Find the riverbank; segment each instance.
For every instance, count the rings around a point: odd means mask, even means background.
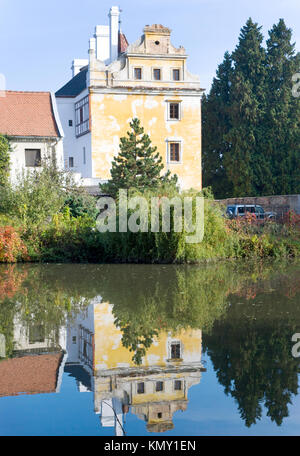
[[[112,223],[116,228],[116,232],[99,232],[97,222],[99,211],[97,200],[83,192],[66,179],[65,175],[50,167],[46,168],[39,173],[23,176],[18,185],[1,187],[0,198],[0,263],[28,262],[91,263],[135,263],[188,264],[229,259],[250,258],[279,258],[300,256],[300,217],[290,212],[280,224],[272,220],[260,221],[251,215],[232,220],[226,219],[220,205],[216,204],[209,189],[204,189],[200,192],[193,190],[181,192],[173,186],[163,186],[153,190],[129,189],[126,199],[127,208],[134,207],[136,209],[126,209],[128,225],[134,225],[134,229],[128,228],[127,232],[119,232],[118,228],[124,221],[121,215],[121,200],[113,200]],[[199,243],[199,235],[203,224],[204,228],[204,238]],[[197,242],[191,243],[187,242],[195,233]],[[163,229],[167,220],[170,224],[168,230]],[[154,221],[157,226],[153,229],[153,209],[155,214]],[[168,213],[164,212],[165,202],[168,206]],[[176,224],[179,220],[181,225],[179,230]],[[130,202],[137,202],[138,210],[135,203],[131,207]],[[193,227],[194,233],[186,227]],[[177,212],[179,207],[180,218]]]
[[[95,221],[87,216],[73,217],[68,210],[53,216],[52,220],[43,226],[33,225],[26,227],[13,223],[0,225],[0,263],[27,262],[92,263],[131,263],[192,264],[229,259],[250,258],[288,258],[300,257],[300,231],[296,224],[288,223],[279,224],[271,221],[262,224],[248,217],[242,220],[227,220],[220,214],[220,210],[210,202],[206,202],[205,209],[205,222],[204,237],[201,243],[189,244],[185,242],[185,232],[177,233],[173,231],[166,233],[161,232],[155,233],[131,233],[101,233],[97,230]]]

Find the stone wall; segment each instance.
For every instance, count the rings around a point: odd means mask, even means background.
[[[265,211],[270,211],[275,212],[278,218],[282,217],[285,214],[290,210],[294,211],[298,214],[300,214],[300,194],[296,195],[278,195],[259,197],[251,197],[229,198],[225,199],[216,201],[225,205],[226,206],[230,204],[255,204],[259,205],[263,207]]]

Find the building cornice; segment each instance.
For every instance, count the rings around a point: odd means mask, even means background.
[[[90,86],[89,90],[91,94],[117,94],[134,95],[138,94],[151,95],[159,95],[163,96],[171,94],[173,95],[192,96],[201,96],[206,89],[198,88],[172,88],[166,87],[162,88],[148,87],[122,87],[124,86],[104,87]]]
[[[63,138],[58,136],[52,137],[31,136],[17,136],[9,135],[8,138],[13,141],[16,142],[35,142],[54,141],[58,141]]]
[[[148,54],[136,53],[125,53],[124,55],[127,57],[131,57],[147,59],[152,59],[171,60],[185,60],[189,57],[188,56],[187,54],[152,54],[146,53]]]

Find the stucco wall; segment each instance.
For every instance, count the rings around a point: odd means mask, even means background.
[[[29,171],[34,169],[38,170],[40,168],[33,168],[25,166],[25,149],[41,149],[41,159],[44,160],[49,158],[54,153],[56,157],[57,165],[61,168],[63,168],[63,146],[61,138],[58,141],[49,139],[49,140],[36,139],[28,140],[27,141],[25,137],[23,140],[19,139],[17,140],[11,139],[10,142],[12,149],[10,155],[10,176],[12,183],[16,183],[18,179],[22,176],[23,172]]]
[[[200,96],[166,94],[104,94],[92,93],[91,97],[92,141],[93,177],[109,180],[112,158],[119,153],[119,147],[120,137],[126,136],[127,131],[130,130],[129,123],[133,117],[138,117],[147,134],[149,134],[153,145],[157,147],[165,166],[165,171],[169,169],[173,173],[178,175],[181,188],[186,189],[193,187],[201,190],[201,113]],[[181,160],[177,163],[169,163],[167,156],[167,141],[181,141]],[[181,120],[168,120],[168,101],[181,101]]]

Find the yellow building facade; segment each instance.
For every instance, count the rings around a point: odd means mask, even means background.
[[[187,69],[187,54],[183,47],[175,48],[171,42],[171,29],[157,24],[144,27],[143,34],[135,43],[128,45],[126,38],[119,28],[119,8],[113,7],[110,12],[110,26],[97,26],[94,38],[90,39],[89,59],[84,67],[78,69],[72,81],[57,92],[58,108],[65,128],[75,104],[75,136],[77,140],[70,140],[72,133],[67,127],[68,136],[65,130],[65,159],[67,165],[72,165],[75,171],[85,177],[103,182],[109,180],[112,160],[118,154],[120,138],[126,135],[131,120],[137,117],[161,155],[164,165],[163,174],[169,170],[178,176],[181,189],[202,188],[201,153],[201,97],[203,91],[200,86],[199,77],[189,73]],[[77,80],[77,91],[69,91]],[[79,86],[83,89],[78,94]],[[79,163],[77,167],[73,160]],[[73,61],[73,68],[77,67]]]

